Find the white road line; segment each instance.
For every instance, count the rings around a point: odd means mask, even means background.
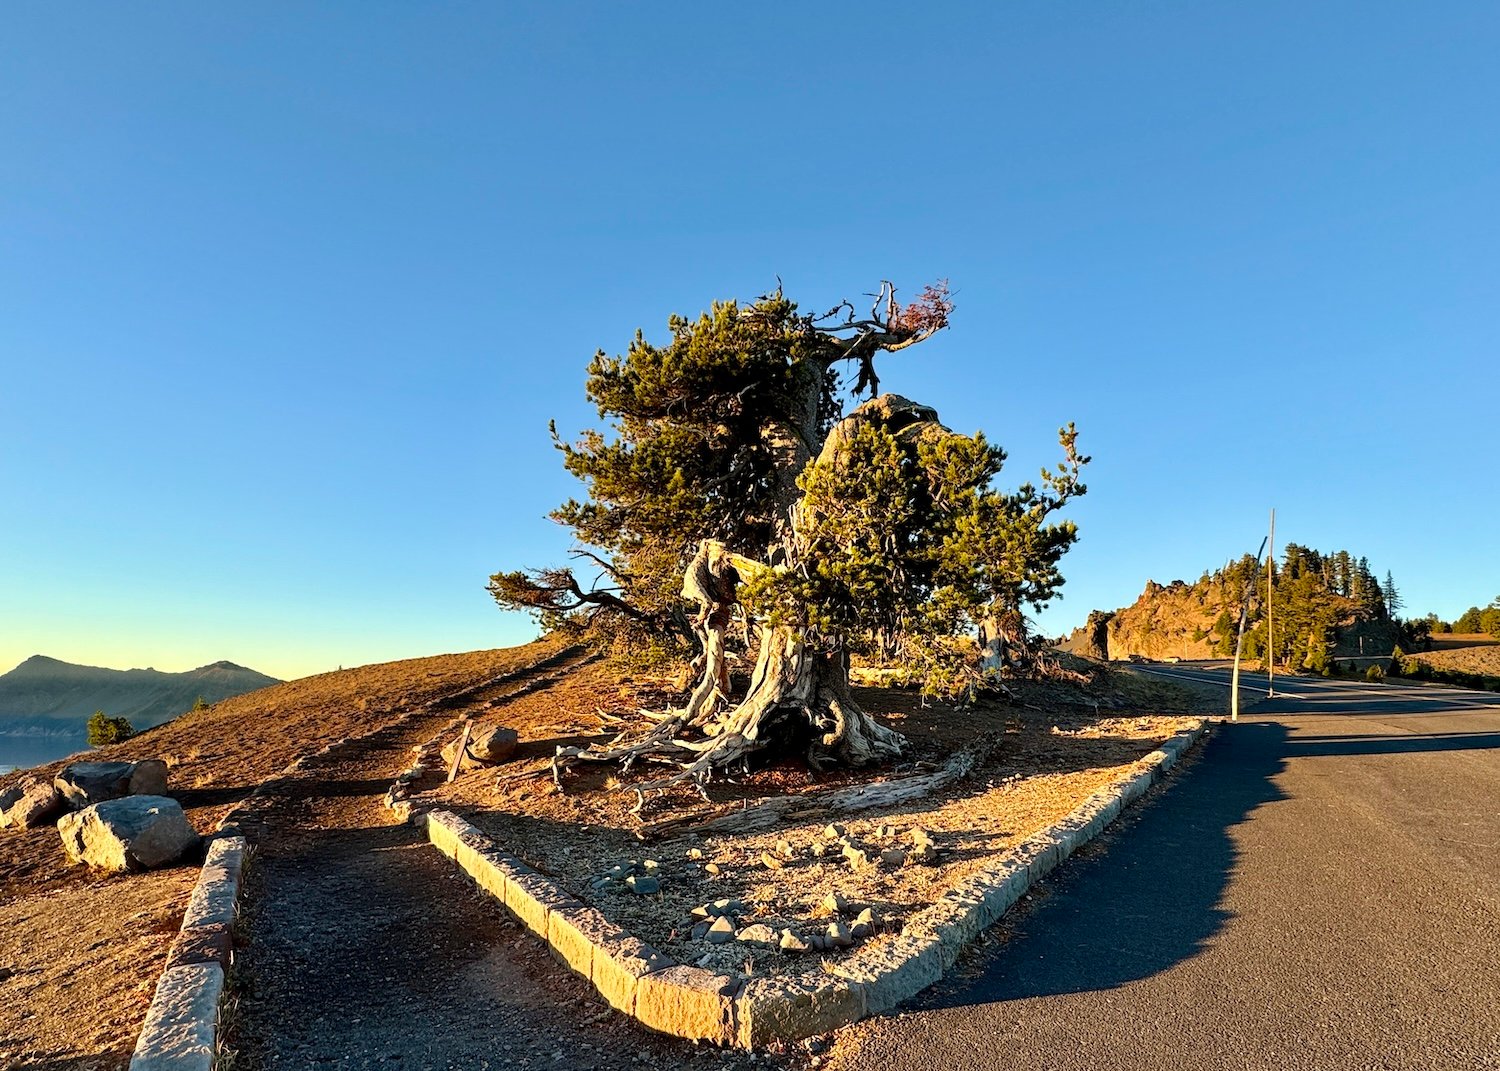
[[[1275,693],[1274,698],[1353,697],[1383,697],[1395,700],[1403,697],[1415,702],[1438,702],[1450,707],[1478,710],[1485,710],[1500,707],[1500,693],[1491,699],[1486,694],[1464,689],[1423,689],[1408,685],[1382,685],[1378,687],[1359,687],[1355,682],[1315,681],[1302,678],[1286,678],[1286,690]],[[1217,670],[1176,671],[1155,666],[1140,667],[1150,673],[1191,682],[1230,687],[1232,682],[1228,676],[1220,677]],[[1263,685],[1258,686],[1252,681],[1246,681],[1242,674],[1240,689],[1268,695],[1273,694]]]

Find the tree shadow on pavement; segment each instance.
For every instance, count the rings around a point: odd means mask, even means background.
[[[1129,836],[1107,834],[1063,865],[1033,895],[1030,908],[1001,923],[1010,938],[961,962],[957,970],[916,1002],[921,1008],[946,1008],[1049,995],[1110,989],[1157,974],[1197,954],[1224,927],[1231,914],[1219,907],[1239,856],[1231,831],[1261,805],[1285,798],[1272,781],[1286,765],[1288,729],[1276,723],[1244,723],[1220,726],[1197,758],[1121,819]]]
[[[1363,755],[1421,753],[1493,749],[1500,748],[1500,732],[1444,733],[1420,734],[1404,733],[1380,735],[1313,737],[1301,736],[1293,738],[1287,745],[1288,758]]]

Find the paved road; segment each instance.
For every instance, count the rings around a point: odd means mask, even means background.
[[[1277,679],[1277,698],[1264,700],[1264,678],[1244,678],[1262,697],[1212,737],[1197,756],[1102,839],[1061,868],[997,942],[899,1016],[860,1024],[839,1040],[832,1063],[848,1071],[992,1069],[1439,1069],[1500,1068],[1500,695],[1427,687]],[[1175,665],[1161,672],[1221,681],[1225,675]]]

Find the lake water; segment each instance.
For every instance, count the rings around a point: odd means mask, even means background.
[[[37,736],[0,734],[0,775],[16,769],[47,763],[87,748],[86,738],[81,736]]]

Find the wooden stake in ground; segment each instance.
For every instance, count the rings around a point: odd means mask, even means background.
[[[451,783],[456,779],[467,751],[472,727],[472,720],[465,719],[462,735],[447,777],[447,782]]]

